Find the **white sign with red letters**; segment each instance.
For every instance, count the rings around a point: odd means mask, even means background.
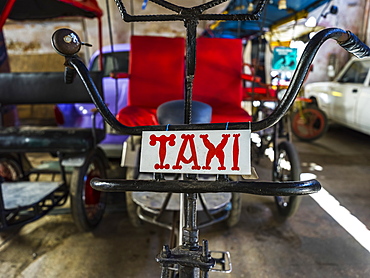
[[[250,150],[250,130],[201,130],[197,131],[177,131],[143,132],[142,137],[142,144],[140,168],[140,172],[186,173],[199,174],[220,174],[247,175],[251,175]]]

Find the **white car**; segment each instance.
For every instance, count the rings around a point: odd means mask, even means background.
[[[332,82],[318,82],[307,84],[304,89],[305,97],[312,99],[317,106],[326,113],[328,119],[363,133],[370,135],[370,76],[369,72],[370,66],[370,58],[358,59],[352,58],[345,66]]]

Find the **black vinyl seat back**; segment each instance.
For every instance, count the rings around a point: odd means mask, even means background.
[[[37,72],[35,73],[0,73],[0,105],[41,104],[76,103],[91,103],[92,101],[83,83],[77,76],[72,84],[64,84],[64,72]],[[93,148],[105,138],[105,130],[94,128],[76,128],[33,126],[22,126],[20,127],[6,127],[0,128],[0,152],[55,152],[59,151],[68,153],[83,152],[87,151]],[[93,72],[91,76],[99,91],[102,93],[102,72]]]
[[[77,76],[72,84],[64,84],[64,72],[36,72],[34,73],[0,73],[0,105],[15,104],[46,104],[69,103],[91,103],[92,101],[83,83]],[[90,74],[99,92],[102,92],[102,72],[91,72]]]

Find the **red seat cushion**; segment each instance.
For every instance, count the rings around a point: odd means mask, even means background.
[[[213,109],[212,118],[212,122],[215,123],[236,122],[241,122],[252,121],[252,118],[244,109],[240,108],[241,109],[235,109],[235,107],[230,107],[226,106],[220,111],[214,111]]]
[[[149,36],[131,36],[131,43],[129,74],[128,99],[128,106],[124,108],[118,113],[117,118],[120,122],[126,125],[145,125],[158,124],[156,118],[154,119],[157,107],[161,104],[171,100],[182,99],[184,94],[184,62],[185,40],[182,38],[173,38]]]
[[[212,122],[240,122],[251,121],[251,117],[241,106],[243,94],[243,89],[241,75],[243,63],[242,54],[242,43],[240,39],[206,38],[197,38],[196,67],[193,91],[193,99],[199,101],[204,102],[212,106],[213,113]]]
[[[116,117],[118,121],[127,126],[141,126],[158,125],[158,122],[156,116],[156,109],[146,107],[142,107],[130,105],[120,110]]]

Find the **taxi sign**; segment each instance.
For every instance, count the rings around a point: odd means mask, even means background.
[[[142,146],[140,168],[140,172],[184,173],[201,174],[220,174],[247,175],[251,175],[250,150],[250,130],[202,130],[200,131],[145,131],[142,135]]]

